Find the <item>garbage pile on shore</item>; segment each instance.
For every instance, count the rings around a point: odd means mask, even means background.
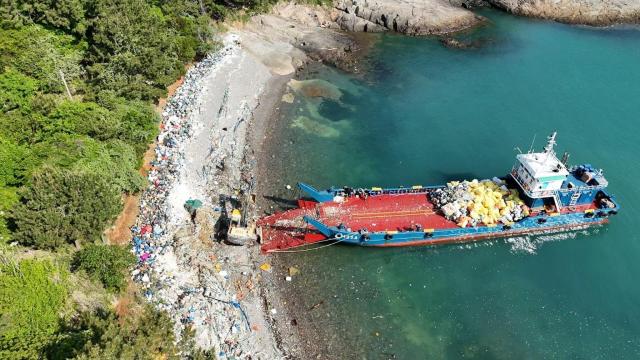
[[[168,313],[175,320],[178,338],[186,327],[191,325],[199,327],[199,335],[206,340],[198,343],[205,348],[216,347],[219,357],[229,356],[246,357],[246,352],[241,349],[239,335],[247,330],[249,324],[243,309],[238,302],[227,272],[223,270],[224,260],[214,263],[215,255],[206,251],[192,234],[196,228],[186,231],[185,224],[177,224],[175,211],[186,211],[171,206],[169,198],[179,179],[181,171],[185,170],[186,163],[183,150],[185,143],[193,134],[191,121],[201,102],[203,82],[219,63],[236,51],[238,45],[232,37],[230,42],[225,47],[194,65],[185,75],[184,82],[167,103],[162,114],[162,120],[155,150],[155,159],[151,162],[152,168],[148,174],[149,185],[142,195],[140,201],[140,211],[136,224],[131,228],[133,252],[139,259],[131,274],[133,280],[139,283],[147,300]],[[214,267],[213,272],[204,266]],[[182,225],[182,230],[176,232]]]
[[[133,243],[133,250],[140,260],[132,274],[134,280],[142,283],[147,289],[148,298],[152,297],[152,268],[157,256],[164,253],[171,245],[174,239],[168,234],[169,208],[166,200],[170,190],[177,180],[177,174],[184,165],[184,156],[180,150],[185,140],[191,136],[191,125],[188,121],[189,115],[197,103],[200,90],[200,82],[215,66],[223,57],[233,50],[231,46],[210,55],[189,69],[181,86],[167,103],[162,114],[163,119],[160,126],[161,130],[155,150],[155,159],[151,162],[152,168],[148,174],[149,185],[142,195],[140,201],[140,210],[136,225],[132,227]]]
[[[519,197],[517,190],[507,188],[505,182],[497,177],[490,180],[454,181],[447,183],[447,187],[436,189],[430,193],[430,198],[435,207],[441,211],[447,219],[456,222],[460,227],[475,226],[481,223],[488,226],[493,226],[499,223],[509,225],[529,215],[529,209]]]

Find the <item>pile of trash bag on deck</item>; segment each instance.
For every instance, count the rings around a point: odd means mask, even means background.
[[[436,208],[441,211],[446,218],[457,223],[459,227],[476,226],[481,223],[488,226],[493,226],[499,223],[509,225],[529,215],[529,209],[520,198],[516,189],[508,189],[504,180],[495,177],[491,180],[454,181],[447,183],[446,187],[436,189],[430,193],[430,199]]]

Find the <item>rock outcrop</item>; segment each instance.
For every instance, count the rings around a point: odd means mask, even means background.
[[[461,7],[455,6],[445,0],[336,0],[333,7],[338,11],[334,13],[336,23],[344,30],[367,32],[392,31],[410,35],[420,35],[443,34],[462,30],[475,25],[482,21],[482,18]]]
[[[243,47],[271,69],[274,74],[287,75],[292,73],[309,59],[324,62],[345,70],[352,71],[357,59],[358,44],[347,33],[340,31],[340,27],[333,20],[331,8],[284,3],[274,7],[271,13],[255,16],[239,30]]]
[[[518,15],[548,19],[571,24],[581,24],[598,26],[609,25],[619,23],[640,23],[640,0],[487,0],[488,2],[497,7],[501,8]]]

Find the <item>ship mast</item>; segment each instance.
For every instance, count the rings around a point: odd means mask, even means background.
[[[544,147],[544,151],[548,159],[549,154],[551,154],[555,155],[554,148],[555,145],[557,144],[555,139],[556,137],[557,132],[554,131],[548,138],[547,136],[548,141],[547,145]]]

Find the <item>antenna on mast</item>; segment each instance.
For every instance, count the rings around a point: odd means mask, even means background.
[[[544,152],[546,155],[547,160],[550,156],[555,156],[554,146],[556,145],[556,141],[555,140],[557,132],[554,131],[548,138],[547,136],[548,141],[547,145],[544,148]]]
[[[537,134],[534,134],[531,145],[528,151],[528,153],[532,153],[533,152],[533,148],[536,138]]]
[[[553,149],[556,144],[556,142],[555,140],[557,132],[554,131],[548,138],[547,136],[548,142],[544,149],[547,154],[555,152],[553,150]]]
[[[514,150],[517,150],[521,155],[522,153],[522,152],[520,148],[516,146],[515,148],[514,146]]]

